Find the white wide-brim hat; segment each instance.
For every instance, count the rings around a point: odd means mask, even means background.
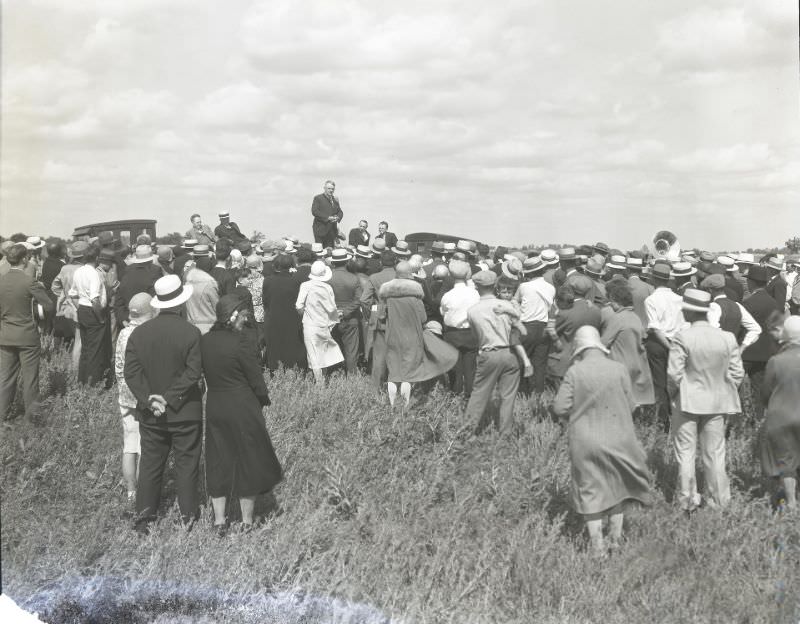
[[[151,301],[151,306],[160,309],[166,309],[176,307],[186,302],[193,295],[193,287],[190,285],[185,285],[181,283],[181,279],[176,275],[167,275],[157,280],[154,285],[155,295]]]
[[[330,280],[332,276],[332,271],[330,267],[326,265],[323,261],[317,260],[312,264],[308,279],[318,281],[326,282]]]

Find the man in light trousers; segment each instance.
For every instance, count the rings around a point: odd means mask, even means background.
[[[679,466],[678,487],[678,502],[685,511],[691,512],[701,504],[701,497],[698,492],[695,474],[696,447],[699,439],[709,506],[722,507],[729,503],[731,495],[729,482],[725,468],[725,437],[726,417],[741,412],[741,405],[737,389],[745,376],[739,349],[733,334],[711,326],[707,319],[712,297],[707,292],[689,288],[684,291],[682,307],[685,319],[691,325],[678,333],[671,344],[668,363],[668,390],[673,403],[671,430],[674,453]]]

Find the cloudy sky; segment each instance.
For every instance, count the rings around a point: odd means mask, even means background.
[[[753,2],[674,0],[669,2],[562,0],[449,1],[326,0],[30,0],[3,2],[0,233],[69,234],[74,226],[100,220],[139,217],[159,219],[159,232],[187,230],[189,214],[198,211],[214,226],[218,209],[227,208],[244,231],[310,238],[310,202],[328,177],[336,180],[347,229],[367,217],[373,230],[382,218],[399,234],[423,230],[467,236],[490,243],[606,242],[636,248],[661,228],[673,229],[684,244],[716,249],[779,245],[800,231],[800,168],[797,3],[775,0]]]

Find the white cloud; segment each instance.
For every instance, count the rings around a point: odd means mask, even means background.
[[[760,143],[740,144],[719,148],[704,148],[670,159],[669,164],[674,169],[698,174],[713,173],[739,173],[756,172],[775,165],[769,145]]]

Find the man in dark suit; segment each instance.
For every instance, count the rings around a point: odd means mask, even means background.
[[[121,328],[127,322],[129,314],[128,309],[128,303],[133,296],[143,292],[153,295],[155,282],[161,277],[161,269],[153,263],[153,256],[150,246],[141,245],[136,248],[130,264],[117,289],[114,310],[118,328]]]
[[[375,238],[385,240],[386,248],[389,249],[395,247],[398,239],[394,233],[388,231],[388,223],[384,221],[380,222],[378,227],[379,231]]]
[[[8,273],[0,278],[0,420],[6,420],[15,397],[18,377],[21,367],[24,393],[25,417],[30,420],[35,416],[38,408],[40,343],[38,328],[33,316],[32,306],[34,302],[42,307],[46,314],[53,314],[55,307],[41,283],[33,280],[25,271],[28,261],[28,251],[23,244],[15,244],[9,250],[6,257],[10,267]]]
[[[371,236],[367,230],[368,224],[367,220],[360,220],[358,228],[354,228],[350,230],[348,238],[348,244],[353,247],[357,247],[360,245],[369,245]]]
[[[324,185],[324,193],[315,196],[312,203],[311,211],[314,218],[312,226],[315,242],[322,243],[324,247],[334,247],[338,236],[338,223],[342,220],[343,216],[339,201],[334,195],[335,183],[328,179]]]
[[[763,406],[760,400],[760,391],[767,362],[778,350],[777,331],[783,320],[783,307],[767,292],[766,288],[769,278],[767,268],[756,265],[750,268],[747,278],[748,285],[751,295],[743,301],[742,306],[746,309],[761,328],[761,332],[756,341],[743,350],[742,357],[745,371],[750,379],[751,384],[751,394],[757,419],[763,415]]]
[[[214,233],[217,239],[227,238],[229,240],[234,244],[247,238],[240,230],[238,225],[234,222],[230,222],[230,215],[228,210],[219,211],[218,217],[219,215],[220,224],[215,228]]]
[[[202,434],[202,410],[201,393],[198,385],[202,372],[200,331],[181,317],[185,302],[192,296],[192,286],[183,285],[177,275],[168,275],[157,280],[151,305],[160,310],[159,316],[134,329],[127,343],[124,372],[125,380],[137,401],[137,410],[141,413],[140,422],[141,451],[136,506],[137,517],[135,527],[138,532],[147,532],[148,524],[155,519],[160,500],[163,475],[170,449],[174,452],[178,504],[184,524],[190,525],[198,517],[198,484]]]

